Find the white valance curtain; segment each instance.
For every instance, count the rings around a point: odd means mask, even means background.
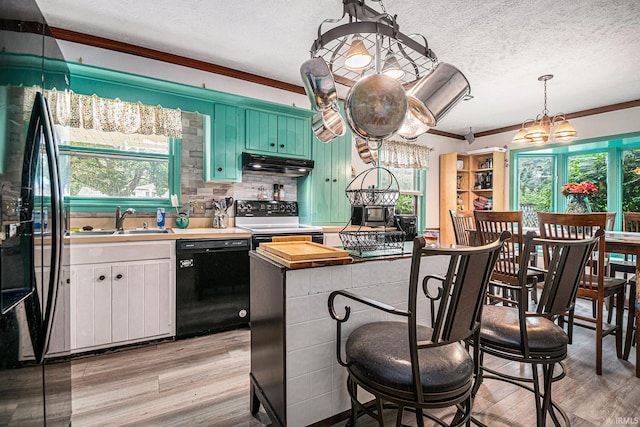
[[[379,154],[379,161],[380,165],[387,167],[401,168],[420,169],[428,170],[429,166],[429,153],[431,150],[429,147],[412,143],[391,140],[383,141]]]
[[[140,102],[126,102],[119,99],[108,99],[99,97],[95,95],[83,95],[68,91],[59,91],[55,90],[45,90],[45,96],[48,101],[54,123],[60,125],[78,128],[93,129],[106,132],[118,132],[128,134],[161,135],[174,138],[182,138],[182,128],[181,111],[177,109],[168,109],[161,106],[151,106],[145,105]],[[28,119],[37,88],[25,88],[24,101],[26,119]]]

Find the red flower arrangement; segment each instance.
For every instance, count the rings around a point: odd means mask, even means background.
[[[597,186],[591,182],[586,181],[579,183],[572,182],[562,185],[560,190],[563,195],[567,196],[570,194],[580,194],[590,196],[597,192]]]

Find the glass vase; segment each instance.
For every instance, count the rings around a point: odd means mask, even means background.
[[[571,193],[566,196],[567,198],[567,204],[566,208],[565,213],[590,213],[592,212],[588,195],[584,194],[575,193]]]

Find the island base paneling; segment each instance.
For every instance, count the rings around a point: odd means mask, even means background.
[[[352,264],[300,269],[289,269],[255,252],[250,252],[251,276],[251,389],[252,411],[257,412],[259,404],[263,405],[275,425],[310,425],[332,419],[338,414],[349,414],[350,402],[346,387],[346,370],[338,364],[336,357],[336,323],[330,318],[327,304],[328,296],[333,290],[344,289],[375,299],[401,309],[407,309],[410,256],[357,261]],[[343,338],[346,339],[351,331],[362,324],[382,320],[404,320],[361,304],[343,301],[352,308],[350,320],[343,326]],[[439,256],[424,259],[422,274],[446,274],[447,258]],[[426,298],[422,297],[418,304],[421,322],[430,323],[430,309]],[[373,397],[364,392],[361,401],[367,401]],[[336,300],[338,306],[344,302]]]

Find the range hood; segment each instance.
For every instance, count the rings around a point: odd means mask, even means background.
[[[243,152],[243,170],[254,172],[267,173],[272,173],[292,177],[298,177],[307,176],[314,167],[314,161],[310,160],[298,159],[254,154]]]

